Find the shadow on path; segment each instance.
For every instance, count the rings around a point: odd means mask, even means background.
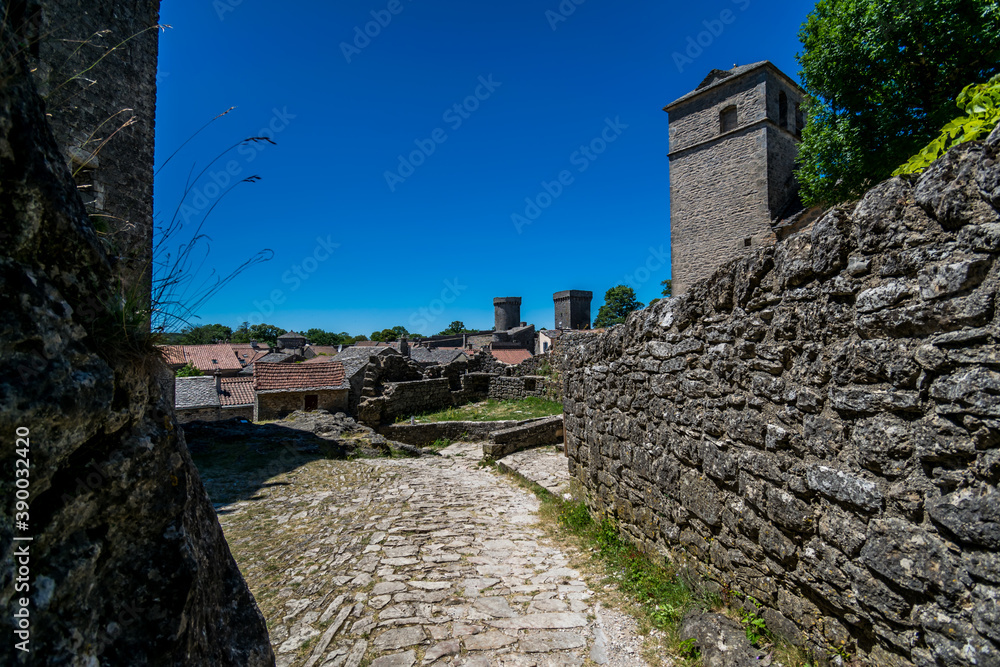
[[[227,513],[221,506],[247,499],[256,500],[259,489],[277,486],[286,486],[289,482],[268,482],[274,477],[296,469],[313,460],[384,456],[390,454],[385,439],[340,413],[331,415],[323,410],[311,413],[294,413],[282,421],[259,424],[233,419],[216,422],[192,422],[182,426],[189,450],[209,495],[219,514]]]

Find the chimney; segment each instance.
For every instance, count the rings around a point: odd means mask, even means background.
[[[409,347],[407,338],[404,335],[400,340],[400,353],[404,356],[409,356]]]
[[[214,375],[215,379],[216,390],[219,395],[222,391],[221,388],[221,380],[222,376],[221,371],[216,370]]]

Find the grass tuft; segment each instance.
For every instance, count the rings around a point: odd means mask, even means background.
[[[554,415],[562,414],[564,408],[560,402],[534,397],[529,397],[521,400],[511,401],[500,401],[493,399],[456,407],[450,407],[436,412],[428,413],[415,417],[416,422],[423,423],[446,421],[481,421],[524,420]],[[399,422],[409,421],[409,417],[400,417]]]

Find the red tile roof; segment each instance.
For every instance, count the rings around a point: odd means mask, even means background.
[[[230,344],[216,344],[212,345],[190,345],[184,346],[185,361],[205,373],[211,373],[217,370],[222,371],[239,371],[242,366]]]
[[[183,346],[179,345],[161,345],[158,346],[162,353],[167,364],[173,366],[177,365],[182,366],[186,363]]]
[[[249,344],[230,344],[238,359],[244,367],[253,363],[270,352],[270,349],[266,346],[259,346],[256,350]]]
[[[523,349],[491,349],[492,356],[501,362],[510,365],[516,365],[533,356],[530,351]]]
[[[250,405],[254,403],[253,377],[230,377],[228,378],[220,378],[221,386],[221,390],[219,397],[222,407]]]
[[[258,392],[281,391],[295,391],[348,388],[345,379],[344,366],[339,362],[333,361],[328,363],[298,364],[258,362],[254,364],[254,387]]]

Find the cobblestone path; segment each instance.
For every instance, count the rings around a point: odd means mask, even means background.
[[[601,607],[564,552],[548,544],[536,524],[537,499],[508,480],[477,466],[482,447],[461,443],[447,448],[440,457],[343,461],[317,460],[273,478],[252,498],[219,508],[220,520],[234,554],[266,618],[279,666],[321,667],[443,665],[539,667],[592,664],[643,666],[634,621],[618,612]]]

